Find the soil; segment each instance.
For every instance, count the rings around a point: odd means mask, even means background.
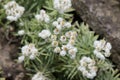
[[[0,30],[0,66],[3,72],[1,75],[2,76],[6,78],[6,80],[23,80],[24,75],[24,71],[25,72],[23,67],[22,64],[19,64],[14,61],[18,54],[17,54],[19,50],[18,50],[20,39],[18,39],[10,34],[10,32],[11,34],[13,30],[10,29],[10,28],[6,30],[5,29],[1,27]]]

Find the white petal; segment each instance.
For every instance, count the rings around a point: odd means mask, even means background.
[[[105,58],[104,55],[100,52],[99,52],[96,50],[94,50],[94,55],[95,53],[96,57],[102,60],[106,59]]]
[[[66,54],[66,50],[65,52],[64,50],[60,52],[61,57],[62,56],[65,56]]]
[[[18,56],[18,62],[20,63],[24,61],[25,57],[24,56],[20,56],[19,58]]]

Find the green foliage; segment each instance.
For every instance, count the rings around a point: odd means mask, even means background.
[[[17,2],[21,5],[25,7],[25,10],[24,17],[34,17],[34,15],[36,12],[40,12],[39,11],[42,7],[44,5],[45,1],[48,1],[46,0],[14,0]]]
[[[25,12],[23,16],[16,22],[14,22],[14,26],[16,26],[18,31],[20,30],[24,30],[25,32],[25,33],[22,37],[22,38],[21,42],[22,46],[26,45],[30,43],[34,43],[36,48],[38,49],[38,53],[34,60],[30,60],[29,57],[25,57],[24,64],[24,66],[27,72],[27,76],[28,74],[31,78],[35,73],[39,72],[39,71],[44,73],[49,79],[54,80],[91,80],[82,75],[82,72],[79,71],[78,68],[80,64],[79,62],[82,57],[85,56],[92,58],[96,63],[96,65],[98,68],[97,76],[92,80],[120,80],[119,78],[118,78],[120,74],[115,70],[113,70],[113,66],[111,62],[107,59],[103,60],[98,59],[93,53],[94,49],[93,45],[96,40],[98,39],[98,35],[95,35],[93,31],[90,31],[88,25],[83,24],[85,23],[78,24],[78,22],[73,23],[71,28],[62,30],[61,34],[58,34],[57,37],[59,37],[64,34],[68,31],[73,30],[71,31],[76,31],[78,35],[77,36],[74,47],[77,47],[77,51],[75,59],[71,59],[67,53],[67,55],[63,57],[56,53],[56,55],[53,51],[54,47],[52,47],[50,38],[46,39],[48,40],[41,39],[43,38],[38,37],[39,32],[40,32],[44,29],[48,29],[53,34],[54,27],[52,23],[57,20],[58,17],[61,17],[66,20],[63,21],[72,22],[73,22],[73,16],[72,11],[74,11],[73,7],[67,10],[62,14],[59,13],[53,6],[53,0],[16,0],[19,4],[25,7]],[[38,12],[42,9],[45,9],[47,13],[50,17],[50,22],[48,23],[43,22],[45,21],[39,21],[34,18],[35,14],[40,13]],[[5,12],[2,6],[9,1],[3,1],[0,6],[0,14],[0,25],[4,25],[5,24],[1,21],[6,18]],[[62,44],[59,39],[56,39],[59,41],[59,45],[61,48]],[[12,22],[7,21],[6,20],[5,25],[10,23]],[[16,33],[13,34],[18,37],[20,36]],[[21,22],[24,25],[20,25]]]
[[[99,76],[96,77],[95,80],[120,80],[120,78],[118,78],[120,75],[118,71],[119,70],[115,70],[111,69],[112,70],[108,70],[103,72],[104,71],[99,71]]]

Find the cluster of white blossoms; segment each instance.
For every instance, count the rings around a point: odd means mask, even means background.
[[[22,57],[21,55],[18,59],[18,62],[20,62],[24,61],[25,56],[29,57],[32,61],[36,56],[38,52],[38,50],[35,46],[35,44],[31,44],[33,43],[26,45],[22,47],[21,51],[22,53]]]
[[[54,0],[54,4],[53,2],[54,8],[58,11],[60,12],[58,13],[64,13],[67,9],[71,8],[72,4],[71,5],[71,0]]]
[[[44,39],[48,38],[51,34],[51,32],[49,30],[45,29],[41,31],[38,35],[40,37],[43,39]]]
[[[78,70],[80,70],[82,72],[83,76],[86,76],[87,78],[92,79],[96,76],[98,68],[95,66],[95,61],[90,58],[91,57],[84,57],[86,56],[82,57],[82,58],[79,63],[80,63],[80,67],[79,65]]]
[[[70,28],[71,27],[71,23],[69,22],[65,22],[63,18],[59,17],[56,22],[55,20],[53,23],[52,23],[54,27],[55,25],[54,34],[59,34],[62,29],[66,28]]]
[[[49,80],[47,77],[46,78],[42,72],[39,72],[35,74],[32,78],[32,80]]]
[[[50,21],[49,15],[47,15],[45,10],[40,10],[40,14],[36,14],[35,17],[38,21],[43,21],[47,23]]]
[[[71,56],[69,57],[73,59],[76,57],[77,49],[74,45],[76,40],[77,34],[77,32],[68,30],[68,32],[67,30],[64,34],[62,33],[61,35],[62,30],[66,29],[64,28],[70,29],[71,27],[71,23],[70,22],[66,22],[63,18],[59,17],[56,22],[55,20],[53,23],[52,23],[54,27],[55,25],[55,28],[53,32],[55,34],[51,35],[52,45],[54,48],[54,53],[60,53],[61,56],[65,56],[67,53]],[[56,36],[59,35],[58,37]]]
[[[25,10],[24,7],[21,6],[14,1],[11,1],[7,3],[4,7],[5,11],[6,9],[7,19],[11,21],[16,21],[21,17]]]
[[[68,55],[69,54],[71,59],[74,59],[76,57],[77,49],[74,45],[76,40],[77,34],[75,31],[69,31],[65,33],[65,37],[68,39],[68,43],[66,45],[62,45],[62,51],[60,53],[61,56],[65,56],[68,51]],[[68,37],[68,35],[69,35],[69,36]],[[64,38],[63,37],[63,39],[64,39]]]
[[[106,59],[105,58],[105,57],[109,57],[111,55],[110,51],[112,47],[110,43],[105,41],[106,40],[96,40],[98,41],[94,41],[94,49],[95,47],[94,53],[96,56],[98,58],[102,60]]]

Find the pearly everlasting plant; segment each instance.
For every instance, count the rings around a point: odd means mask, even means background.
[[[97,57],[103,60],[106,58],[104,57],[109,57],[111,53],[110,51],[112,47],[110,43],[105,41],[106,40],[102,40],[98,41],[98,40],[94,42],[94,46],[95,48],[94,53],[96,56]]]
[[[65,22],[63,18],[60,17],[56,20],[58,21],[55,21],[52,23],[54,27],[55,25],[56,29],[61,30],[63,28],[70,28],[71,27],[71,23],[69,22]]]
[[[14,1],[11,1],[9,2],[5,5],[4,6],[5,11],[6,9],[6,13],[7,17],[6,18],[11,21],[17,21],[23,14],[25,10],[24,7],[21,6]]]
[[[23,63],[23,65],[26,71],[26,75],[28,75],[31,79],[32,80],[119,80],[116,70],[113,70],[113,66],[112,62],[108,59],[112,53],[111,54],[112,45],[105,39],[98,39],[99,36],[94,34],[94,32],[89,30],[89,26],[88,25],[83,23],[79,24],[78,21],[74,21],[73,19],[74,17],[72,12],[74,9],[70,6],[72,5],[71,0],[25,0],[14,0],[16,1],[5,2],[8,3],[4,5],[4,11],[5,9],[7,19],[11,21],[18,21],[14,23],[15,29],[17,26],[17,30],[18,32],[14,35],[21,38],[21,49],[18,59],[17,63]],[[23,18],[20,17],[23,15]]]
[[[71,0],[52,0],[55,2],[53,4],[55,9],[59,11],[60,14],[61,12],[61,14],[65,12],[67,9],[71,8],[72,4],[71,5]]]
[[[97,67],[95,65],[95,61],[93,60],[89,57],[82,57],[82,59],[80,61],[80,67],[79,65],[78,70],[80,70],[82,72],[83,76],[87,76],[85,77],[92,79],[97,75]]]
[[[52,33],[48,30],[43,30],[37,35],[40,37],[43,39],[44,39],[48,38],[51,34]]]
[[[32,60],[35,59],[36,55],[37,57],[38,50],[35,46],[35,44],[30,43],[30,44],[23,46],[21,50],[22,54],[23,55],[18,58],[19,61],[17,62],[21,62],[24,61],[25,57],[30,57],[28,58]]]
[[[113,66],[110,62],[106,57],[109,57],[111,53],[110,51],[112,47],[112,45],[108,42],[102,39],[98,41],[98,36],[93,34],[95,33],[91,31],[90,31],[88,26],[83,23],[82,24],[78,24],[78,22],[73,22],[72,24],[73,19],[69,17],[65,18],[70,14],[64,12],[71,7],[71,0],[54,0],[50,1],[48,0],[45,5],[50,5],[48,7],[44,6],[45,10],[41,9],[39,14],[35,15],[35,18],[31,18],[33,19],[27,21],[23,20],[24,24],[21,30],[25,29],[25,33],[27,34],[23,35],[22,44],[26,45],[22,48],[22,56],[19,57],[17,61],[22,62],[24,59],[24,65],[29,71],[34,72],[30,74],[33,75],[32,80],[83,80],[104,80],[104,78],[101,78],[99,74],[105,73],[106,74],[101,76],[103,76],[107,79],[110,78],[105,75],[108,75],[112,77],[111,79],[115,79],[112,73],[108,74],[104,72],[107,72],[106,71],[110,72]],[[29,51],[27,46],[28,43],[32,43],[35,45],[29,48],[31,48]],[[59,13],[57,13],[52,9],[56,9]],[[52,78],[48,78],[46,75],[50,76]],[[28,59],[25,58],[27,55]],[[47,4],[47,2],[51,3]],[[31,55],[33,55],[32,57],[31,59]],[[64,15],[67,14],[66,16]]]
[[[47,15],[45,10],[40,10],[40,14],[35,15],[35,18],[39,21],[45,21],[47,23],[50,21],[49,16],[50,15]]]

